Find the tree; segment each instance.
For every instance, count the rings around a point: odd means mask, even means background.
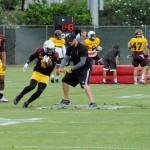
[[[23,24],[32,25],[49,25],[54,24],[52,13],[53,10],[51,9],[50,8],[44,0],[42,2],[42,3],[38,1],[36,1],[34,0],[34,3],[29,3],[28,7],[29,8],[22,13],[23,20]]]
[[[20,2],[20,0],[1,0],[1,5],[4,10],[9,10],[7,11],[15,10],[15,8]]]
[[[2,22],[3,20],[3,10],[1,6],[0,7],[0,24],[4,23]]]
[[[3,11],[4,9],[4,15],[7,14],[5,18],[4,16],[0,18],[2,21],[4,17],[5,20],[10,18],[10,22],[17,20],[16,23],[20,23],[30,25],[54,25],[54,16],[73,16],[75,19],[75,25],[84,26],[92,25],[92,20],[91,16],[90,11],[87,10],[87,0],[66,0],[62,3],[53,3],[50,7],[47,3],[47,0],[33,0],[33,3],[29,3],[28,8],[27,10],[24,10],[24,4],[25,0],[0,0],[1,1],[0,5],[2,9]],[[101,26],[110,25],[129,25],[127,26],[134,25],[149,25],[150,23],[150,0],[104,0],[104,10],[99,12],[99,23]],[[21,8],[22,11],[20,11],[20,8]]]
[[[76,25],[91,25],[91,17],[90,13],[87,9],[87,7],[86,0],[68,0],[62,3],[54,3],[50,5],[52,6],[47,5],[46,1],[44,0],[42,0],[42,2],[34,0],[34,3],[29,4],[27,10],[23,12],[23,18],[24,24],[35,24],[42,25],[40,24],[49,25],[54,25],[54,16],[74,16]]]
[[[105,0],[105,4],[104,11],[100,12],[100,21],[101,19],[100,25],[145,25],[150,24],[150,16],[148,15],[150,12],[150,1],[148,0],[143,0],[145,1],[139,0]]]

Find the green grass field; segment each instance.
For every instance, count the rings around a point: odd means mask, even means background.
[[[22,89],[29,84],[31,74],[33,68],[29,67],[25,73],[22,72],[22,67],[7,67],[5,93],[5,97],[9,99],[9,103],[0,103],[0,150],[20,149],[21,150],[32,150],[36,149],[41,150],[49,149],[58,150],[72,150],[76,149],[80,150],[84,149],[93,150],[97,149],[100,150],[150,150],[150,85],[90,85],[93,91],[96,103],[98,104],[98,108],[94,109],[88,109],[87,107],[89,103],[88,99],[83,89],[79,86],[75,88],[70,87],[70,94],[71,106],[67,108],[59,108],[54,105],[63,98],[62,86],[61,83],[49,84],[47,88],[41,96],[41,97],[32,103],[31,104],[28,109],[23,109],[22,106],[23,102],[29,98],[29,97],[34,91],[25,95],[18,105],[13,105],[13,100]]]

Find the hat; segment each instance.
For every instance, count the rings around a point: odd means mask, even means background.
[[[76,37],[74,34],[70,33],[67,38],[68,43],[69,42],[72,42]]]

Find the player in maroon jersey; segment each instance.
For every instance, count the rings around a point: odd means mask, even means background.
[[[35,52],[29,58],[26,64],[24,65],[23,69],[24,73],[27,68],[29,63],[33,61],[35,59],[37,59],[37,62],[33,70],[33,73],[30,82],[30,84],[24,88],[22,92],[18,94],[14,100],[14,104],[16,105],[24,95],[33,90],[38,85],[37,91],[34,93],[32,95],[28,100],[24,102],[23,107],[23,108],[27,108],[29,104],[39,97],[45,89],[49,81],[51,72],[52,72],[55,67],[55,66],[57,63],[60,64],[60,60],[58,55],[59,54],[55,52],[55,46],[53,42],[53,41],[48,40],[44,42],[43,47],[44,48],[37,48]]]
[[[5,43],[5,37],[4,36],[0,34],[0,51],[1,55],[0,60],[0,102],[8,102],[8,100],[4,97],[4,93],[5,79],[4,81],[5,77],[6,63],[6,58]]]

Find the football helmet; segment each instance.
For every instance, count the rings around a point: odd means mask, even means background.
[[[88,34],[88,38],[94,40],[95,38],[95,32],[93,31],[89,31]]]
[[[143,35],[143,31],[141,29],[137,29],[135,32],[135,36],[138,37],[142,37]]]
[[[55,45],[53,41],[49,40],[48,40],[44,42],[43,46],[44,52],[47,54],[45,55],[50,55],[55,52]]]
[[[60,30],[55,30],[54,35],[56,38],[60,39],[62,36],[62,31]]]

